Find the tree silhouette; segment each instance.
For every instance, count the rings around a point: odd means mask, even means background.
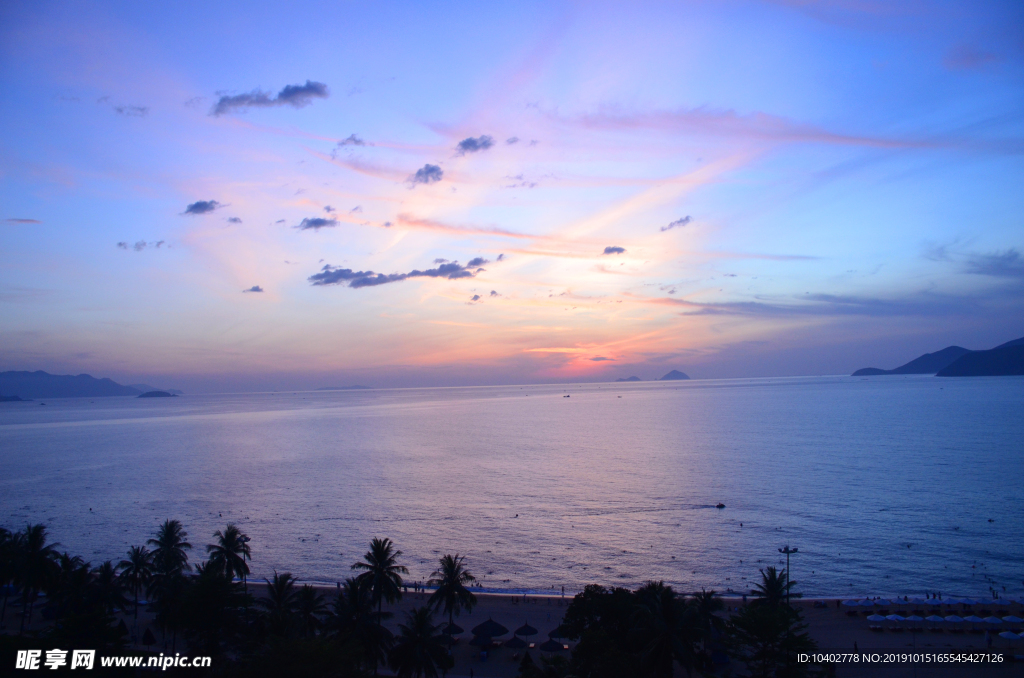
[[[207,545],[206,549],[209,555],[209,562],[211,566],[219,567],[232,576],[236,576],[243,581],[243,586],[247,593],[247,577],[251,572],[245,560],[251,560],[251,551],[248,543],[249,539],[235,524],[228,524],[224,531],[219,530],[213,534],[217,543]]]
[[[445,555],[439,559],[439,567],[431,575],[427,585],[437,587],[428,600],[428,606],[435,610],[443,608],[444,613],[448,615],[449,624],[453,623],[453,616],[459,614],[464,609],[469,613],[476,604],[476,598],[473,593],[468,590],[467,585],[475,581],[475,577],[464,567],[464,558],[457,555]]]
[[[128,557],[120,561],[119,565],[120,571],[120,576],[124,581],[127,588],[134,596],[134,616],[136,631],[137,633],[138,613],[138,601],[140,591],[149,584],[153,571],[151,553],[143,546],[130,546],[128,553]]]
[[[402,555],[402,551],[396,549],[390,539],[374,538],[371,542],[370,549],[364,556],[364,561],[353,564],[351,569],[364,570],[355,579],[370,591],[372,600],[378,608],[378,615],[382,610],[382,603],[386,600],[389,604],[400,600],[402,594],[401,587],[403,582],[401,574],[408,574],[407,568],[397,564],[397,558]]]
[[[23,604],[29,610],[22,617],[19,635],[23,633],[26,623],[30,623],[36,599],[40,591],[46,588],[56,573],[57,543],[48,544],[45,526],[41,524],[28,525],[17,541],[15,560],[16,564],[15,582],[21,588]]]
[[[428,606],[413,609],[407,616],[406,623],[398,625],[400,631],[389,657],[389,665],[400,678],[422,677],[436,678],[439,669],[446,670],[453,665],[442,636],[432,621],[432,614]]]

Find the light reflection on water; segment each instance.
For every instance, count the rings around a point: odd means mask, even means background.
[[[780,563],[777,548],[787,544],[801,549],[792,566],[800,589],[812,595],[896,594],[935,591],[984,597],[991,586],[1018,595],[1024,592],[1024,527],[1018,517],[1024,494],[1024,378],[883,377],[871,379],[825,378],[193,396],[155,400],[124,398],[46,400],[47,404],[5,404],[0,411],[0,523],[12,529],[41,520],[67,549],[95,562],[122,556],[129,544],[141,544],[167,516],[184,521],[198,560],[213,531],[234,520],[252,537],[256,574],[287,570],[308,581],[344,579],[372,536],[390,536],[404,552],[413,579],[426,579],[441,552],[462,552],[486,589],[573,591],[589,582],[630,585],[659,578],[687,590],[704,587],[745,591],[761,566]]]

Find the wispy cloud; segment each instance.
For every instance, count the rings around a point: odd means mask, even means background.
[[[443,177],[443,171],[439,166],[431,164],[426,164],[407,179],[410,185],[423,184],[429,184],[439,182]]]
[[[615,359],[602,356],[596,356],[598,357],[593,357],[589,359],[590,361],[597,362],[611,361],[615,361]]]
[[[270,107],[288,105],[297,108],[301,108],[310,104],[317,98],[326,98],[330,95],[327,86],[323,83],[307,80],[305,84],[299,85],[287,85],[275,96],[258,89],[243,94],[222,96],[212,108],[209,115],[218,116],[242,111],[252,107]]]
[[[337,226],[338,221],[332,217],[333,218],[310,217],[312,218],[304,218],[295,228],[302,230],[318,230],[322,228],[328,228]]]
[[[626,250],[622,247],[618,246],[608,246],[604,248],[603,254],[605,255],[616,254],[620,254],[625,253]]]
[[[494,145],[494,141],[492,137],[488,135],[483,135],[478,137],[472,137],[466,138],[459,142],[456,147],[457,155],[461,156],[470,153],[474,153],[486,150],[490,148]]]
[[[236,224],[240,224],[243,223],[242,219],[238,217],[230,217],[226,220],[230,223]]]
[[[253,285],[253,286],[247,289],[243,290],[243,293],[261,293],[265,291],[261,286],[257,285]]]
[[[40,224],[43,222],[37,219],[27,218],[8,218],[4,220],[6,223],[21,224]]]
[[[968,256],[965,269],[966,273],[998,277],[1024,279],[1024,258],[1016,248],[1010,248],[1004,251],[988,254],[972,254]]]
[[[465,266],[460,265],[457,261],[441,264],[435,268],[424,270],[413,270],[407,273],[382,274],[371,271],[357,271],[325,265],[320,273],[315,274],[307,279],[315,286],[343,285],[353,288],[371,287],[405,280],[411,278],[423,277],[440,278],[454,280],[473,277],[480,271],[479,266],[489,262],[478,257]]]
[[[225,206],[215,200],[208,200],[204,201],[198,201],[188,205],[182,215],[201,215],[210,213],[223,206]]]
[[[671,222],[667,225],[660,228],[660,232],[665,232],[678,227],[683,227],[689,224],[692,220],[691,216],[688,215],[684,217]]]

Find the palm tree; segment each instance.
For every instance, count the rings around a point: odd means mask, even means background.
[[[322,625],[321,617],[326,614],[328,610],[323,596],[311,584],[304,584],[299,591],[295,600],[295,609],[302,636],[307,637],[315,636],[317,631]]]
[[[139,592],[149,583],[153,573],[153,569],[151,553],[143,546],[131,546],[128,552],[128,558],[120,561],[119,565],[120,571],[120,576],[126,584],[128,589],[134,596],[134,619],[137,632]]]
[[[18,540],[15,534],[4,528],[0,527],[0,585],[4,590],[3,606],[0,612],[0,629],[7,628],[3,623],[6,617],[6,610],[9,592],[9,586],[15,578],[17,572],[16,565],[16,556],[18,549]]]
[[[179,521],[168,519],[159,527],[155,538],[147,539],[147,544],[154,546],[152,557],[155,573],[164,576],[191,570],[186,552],[191,549],[191,544],[186,541],[187,533]]]
[[[223,532],[219,530],[213,534],[218,543],[206,545],[210,565],[223,568],[226,573],[241,579],[247,593],[247,576],[251,572],[245,561],[252,559],[249,544],[249,538],[235,524],[228,524]]]
[[[475,577],[464,567],[464,558],[457,555],[444,555],[439,561],[439,568],[432,573],[427,585],[437,587],[428,600],[428,606],[435,610],[442,608],[449,618],[449,625],[453,623],[453,616],[459,614],[464,609],[469,613],[477,602],[474,594],[467,589],[467,585],[475,581]]]
[[[723,630],[726,621],[714,613],[724,610],[725,606],[722,600],[714,590],[708,591],[702,589],[700,593],[693,594],[692,606],[696,615],[696,620],[701,632],[701,644],[705,662],[709,660],[708,651],[708,644],[714,630]]]
[[[447,670],[452,664],[451,658],[442,636],[432,621],[431,607],[425,606],[412,610],[407,616],[406,624],[399,624],[400,633],[389,656],[389,665],[400,678],[422,677],[435,678],[438,674],[438,669]]]
[[[662,582],[652,581],[640,588],[636,594],[638,600],[636,633],[643,647],[641,657],[654,676],[672,676],[673,662],[677,660],[689,675],[696,664],[695,641],[695,616],[683,597]]]
[[[69,612],[73,614],[84,612],[87,599],[90,596],[93,576],[90,569],[90,563],[86,562],[79,556],[72,556],[65,552],[55,558],[55,570],[50,585],[50,602],[55,603],[58,622],[61,615]]]
[[[259,599],[258,604],[267,610],[270,623],[271,631],[281,636],[287,636],[292,626],[292,620],[297,600],[297,593],[295,589],[295,580],[289,572],[278,574],[275,570],[273,579],[265,579],[268,586],[267,597]]]
[[[378,607],[378,617],[382,611],[382,603],[386,600],[389,604],[401,599],[401,588],[403,581],[400,575],[409,573],[407,568],[397,564],[397,558],[402,555],[401,551],[394,548],[393,542],[387,538],[375,538],[371,541],[370,550],[364,555],[364,561],[353,564],[352,569],[363,570],[362,574],[358,575],[357,581],[370,590],[372,600]]]
[[[113,614],[115,610],[122,610],[127,606],[128,600],[124,594],[124,589],[116,568],[111,561],[107,560],[92,571],[93,577],[92,588],[94,600],[108,616]]]
[[[344,582],[334,603],[330,623],[333,631],[342,643],[351,643],[360,659],[361,663],[372,665],[375,672],[378,665],[386,661],[388,652],[393,644],[393,634],[383,624],[383,620],[391,616],[390,612],[376,613],[370,593],[356,578],[349,578]]]
[[[21,589],[24,605],[28,605],[28,612],[23,614],[19,634],[23,633],[26,622],[31,620],[35,600],[39,592],[48,585],[56,573],[57,543],[46,544],[46,527],[40,524],[26,526],[18,541],[18,547],[16,555],[17,571],[15,579]]]
[[[774,566],[769,566],[765,570],[761,570],[762,580],[751,592],[755,599],[750,604],[756,606],[766,606],[773,609],[779,607],[785,603],[789,596],[800,597],[800,593],[792,593],[791,589],[797,582],[790,581],[784,568],[778,572]]]

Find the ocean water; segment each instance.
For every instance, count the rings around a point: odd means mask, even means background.
[[[94,563],[123,556],[129,545],[143,543],[166,517],[183,521],[199,561],[214,531],[233,521],[252,537],[254,576],[288,570],[305,581],[332,582],[344,579],[373,536],[388,536],[402,549],[410,580],[426,580],[440,554],[459,552],[487,590],[573,592],[589,583],[633,586],[657,578],[688,592],[703,587],[746,593],[762,567],[780,564],[780,546],[798,547],[791,566],[798,589],[812,596],[912,595],[935,590],[947,595],[1024,595],[1024,379],[914,377],[846,377],[187,396],[171,399],[95,398],[0,405],[0,524],[12,529],[43,521],[56,541]]]

